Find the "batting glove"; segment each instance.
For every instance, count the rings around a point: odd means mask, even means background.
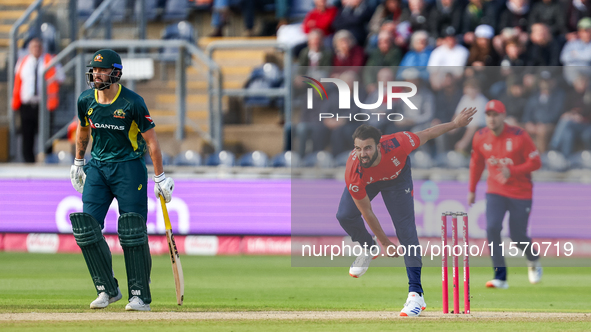
[[[155,187],[154,185],[154,192],[157,199],[161,196],[163,197],[166,203],[170,202],[172,197],[172,193],[174,189],[174,182],[172,178],[167,178],[164,173],[154,176]]]
[[[83,192],[86,176],[82,167],[86,164],[84,159],[75,159],[74,163],[71,167],[70,174],[71,182],[75,190],[82,194]]]

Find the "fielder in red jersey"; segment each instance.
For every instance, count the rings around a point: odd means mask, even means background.
[[[510,215],[509,222],[510,232],[512,241],[518,243],[517,247],[524,250],[528,261],[530,282],[535,284],[540,281],[542,274],[538,253],[528,245],[532,241],[527,235],[528,220],[532,202],[532,188],[531,173],[541,167],[541,160],[536,147],[526,131],[518,127],[509,125],[504,122],[506,115],[505,106],[499,100],[492,100],[487,103],[485,108],[486,118],[486,127],[478,131],[473,138],[473,147],[470,164],[470,175],[468,201],[470,206],[474,203],[476,186],[487,165],[489,174],[487,181],[488,188],[486,195],[487,236],[489,243],[493,244],[492,257],[495,274],[494,279],[488,282],[486,287],[508,289],[506,268],[504,259],[502,255],[501,240],[502,223],[505,214],[508,210]]]
[[[418,316],[426,308],[421,281],[422,262],[420,252],[411,248],[419,248],[414,212],[413,187],[409,154],[423,144],[451,130],[468,125],[477,110],[472,108],[463,110],[453,121],[435,126],[417,133],[403,132],[383,136],[377,128],[367,125],[359,126],[353,135],[354,149],[347,162],[345,178],[346,186],[342,195],[337,214],[338,221],[353,241],[358,242],[364,249],[351,266],[349,274],[356,278],[362,276],[368,269],[373,258],[380,255],[380,248],[377,241],[381,243],[389,256],[396,256],[397,248],[387,237],[371,207],[371,200],[380,193],[391,217],[400,245],[404,250],[399,253],[404,256],[409,284],[409,294],[404,307],[401,311],[400,316]],[[374,239],[366,229],[363,218],[375,235]]]

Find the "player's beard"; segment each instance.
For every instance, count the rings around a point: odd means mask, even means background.
[[[360,165],[365,168],[369,168],[374,163],[378,156],[378,152],[379,152],[376,148],[376,151],[373,156],[372,155],[369,161],[370,162],[365,163],[361,161],[361,157],[360,160]]]

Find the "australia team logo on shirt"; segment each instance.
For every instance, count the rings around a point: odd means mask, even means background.
[[[115,110],[113,115],[115,118],[119,118],[124,119],[126,114],[122,109],[119,109]]]

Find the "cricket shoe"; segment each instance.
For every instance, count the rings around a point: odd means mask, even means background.
[[[98,297],[92,303],[91,301],[90,308],[93,309],[101,309],[105,308],[110,304],[120,300],[122,298],[122,294],[118,286],[117,288],[118,293],[115,297],[111,297],[105,292],[103,292],[99,293]]]
[[[126,311],[150,311],[151,309],[149,304],[144,304],[144,303],[139,297],[135,296],[133,296],[129,301],[125,308]]]
[[[486,283],[486,287],[489,288],[508,289],[509,287],[508,282],[504,280],[496,279],[492,279],[494,280],[491,280]]]
[[[528,261],[528,277],[531,284],[536,284],[540,282],[543,274],[543,269],[538,259],[535,261]]]
[[[403,308],[400,313],[400,316],[404,316],[413,317],[419,316],[422,311],[426,309],[426,302],[424,301],[424,297],[415,292],[410,292],[408,296],[407,300]]]
[[[380,245],[377,244],[377,237],[373,236],[373,241],[378,249],[375,256],[372,255],[369,248],[365,250],[357,257],[353,263],[350,268],[349,273],[351,277],[358,278],[362,276],[362,275],[366,273],[372,260],[376,258],[380,255],[381,250]]]

